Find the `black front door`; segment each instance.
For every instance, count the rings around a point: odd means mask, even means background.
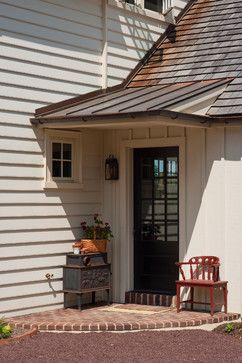
[[[158,292],[165,294],[175,294],[175,281],[178,277],[178,273],[175,264],[179,256],[179,151],[178,147],[168,147],[164,148],[136,149],[134,151],[134,287],[136,291]]]

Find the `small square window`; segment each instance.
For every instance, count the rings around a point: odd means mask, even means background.
[[[72,132],[49,130],[45,130],[45,142],[46,164],[46,173],[45,188],[77,188],[82,186],[81,183],[81,134],[78,132]]]

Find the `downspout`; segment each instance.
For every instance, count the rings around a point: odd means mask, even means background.
[[[101,86],[103,89],[107,88],[108,84],[107,64],[108,41],[108,34],[107,15],[108,9],[107,0],[102,0],[102,36],[103,36],[101,62]]]

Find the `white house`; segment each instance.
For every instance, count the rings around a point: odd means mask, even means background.
[[[1,3],[1,32],[0,161],[1,165],[0,190],[1,215],[0,252],[0,315],[18,315],[63,306],[62,281],[62,266],[73,241],[80,237],[80,221],[100,212],[112,225],[115,237],[109,248],[113,274],[113,300],[123,302],[126,290],[159,291],[164,294],[174,294],[174,262],[195,255],[218,255],[221,260],[221,277],[229,280],[229,311],[242,311],[241,279],[241,234],[242,196],[241,189],[242,171],[241,157],[242,153],[241,36],[241,24],[239,20],[239,1],[190,1],[185,11],[180,13],[188,1],[175,0],[171,6],[164,0],[162,15],[159,1],[140,1],[133,5],[117,1],[50,0],[7,0]],[[52,147],[54,143],[71,148],[72,156],[64,166],[63,154],[60,159],[62,167],[60,176],[54,176]],[[104,180],[104,162],[111,153],[119,159],[120,179],[111,181]],[[46,279],[46,273],[54,274],[51,282]],[[171,24],[181,13],[175,29]],[[148,244],[150,235],[155,235],[153,243]],[[98,91],[87,95],[74,97],[92,91]],[[144,56],[158,39],[151,52]],[[135,71],[126,79],[135,66]],[[136,68],[139,59],[143,60]]]

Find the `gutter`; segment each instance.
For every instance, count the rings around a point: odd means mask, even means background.
[[[211,122],[213,119],[208,116],[195,115],[172,111],[166,110],[154,110],[150,111],[144,111],[128,113],[115,113],[91,115],[75,116],[69,117],[65,116],[57,117],[38,117],[30,119],[33,125],[48,125],[59,123],[57,124],[64,125],[72,124],[74,123],[78,125],[80,123],[94,125],[103,121],[108,124],[114,123],[114,119],[120,120],[123,119],[131,119],[134,121],[139,121],[144,118],[162,116],[169,119],[170,123],[176,121],[177,124],[179,120],[181,120],[180,124],[186,124],[192,126],[197,126],[210,127]]]

